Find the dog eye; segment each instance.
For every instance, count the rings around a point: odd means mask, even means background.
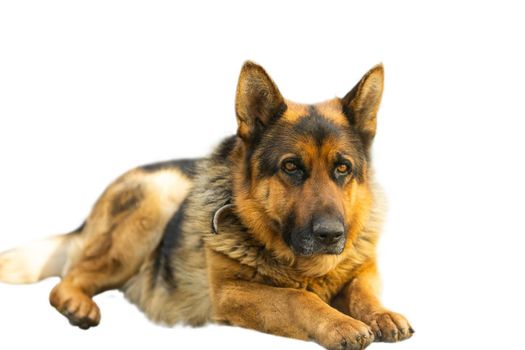
[[[336,167],[335,172],[336,170],[337,175],[348,175],[351,171],[351,165],[346,163],[339,163]]]
[[[296,172],[297,172],[298,168],[297,164],[292,160],[285,160],[282,164],[282,169],[287,173],[292,174]]]

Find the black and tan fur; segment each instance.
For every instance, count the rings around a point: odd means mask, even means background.
[[[370,147],[376,131],[376,117],[383,89],[383,67],[379,65],[370,70],[345,97],[313,105],[302,105],[285,100],[274,83],[260,66],[248,61],[242,69],[237,90],[236,105],[238,133],[224,140],[209,158],[165,162],[136,168],[121,176],[106,189],[81,227],[70,234],[57,236],[0,254],[0,282],[30,283],[52,276],[61,276],[61,281],[50,293],[50,303],[74,325],[87,329],[100,323],[100,310],[91,297],[108,289],[119,289],[153,321],[168,325],[179,323],[201,325],[207,322],[219,322],[300,339],[312,339],[328,349],[362,349],[373,341],[399,341],[410,337],[414,331],[404,317],[383,307],[377,296],[378,282],[375,252],[383,215],[381,193],[374,182],[370,158]]]

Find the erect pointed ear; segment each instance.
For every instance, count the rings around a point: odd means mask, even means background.
[[[260,132],[276,117],[283,113],[286,107],[285,102],[276,85],[262,67],[252,62],[248,61],[243,65],[238,82],[236,96],[236,113],[238,125],[238,134],[243,140],[248,141],[253,139]]]
[[[366,73],[360,81],[341,101],[343,107],[343,111],[349,120],[350,124],[360,133],[364,144],[367,149],[369,148],[376,132],[376,115],[378,111],[381,100],[383,90],[384,74],[384,69],[382,64],[378,64]]]

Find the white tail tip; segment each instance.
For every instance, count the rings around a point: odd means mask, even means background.
[[[31,243],[25,246],[13,249],[0,254],[0,281],[8,283],[17,284],[33,283],[52,276],[60,276],[67,256],[67,247],[68,235],[60,235],[51,237],[47,239]]]

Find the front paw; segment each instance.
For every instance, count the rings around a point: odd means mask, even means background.
[[[414,333],[414,331],[407,320],[403,315],[386,310],[378,312],[371,315],[366,321],[366,322],[371,328],[375,336],[376,341],[389,342],[395,342],[404,340],[410,338]]]
[[[341,320],[325,323],[321,328],[316,340],[321,345],[328,349],[347,350],[358,350],[363,349],[374,341],[374,336],[370,327],[360,321],[350,318],[345,318]]]

